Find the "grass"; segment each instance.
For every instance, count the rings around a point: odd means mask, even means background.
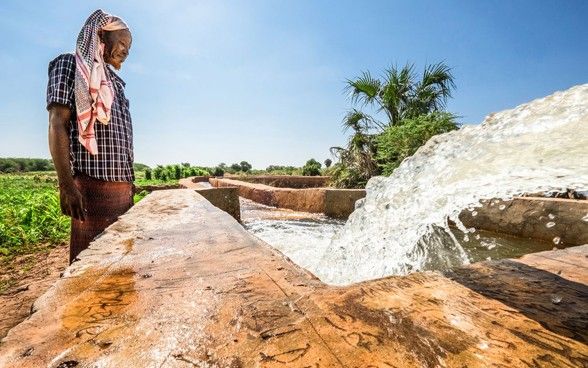
[[[69,235],[70,219],[61,214],[56,175],[50,172],[37,173],[15,174],[0,174],[0,257],[7,257],[34,252],[66,241]]]
[[[179,180],[172,179],[165,181],[157,179],[145,179],[145,171],[135,171],[135,179],[134,184],[139,187],[146,186],[160,186],[178,184]],[[144,190],[139,192],[134,195],[134,203],[137,203],[147,195],[150,194]]]
[[[135,171],[135,179],[134,183],[136,186],[157,185],[168,185],[177,184],[179,180],[173,179],[165,180],[167,181],[151,178],[153,179],[145,179],[145,171]]]
[[[15,256],[37,252],[67,241],[69,236],[70,226],[70,218],[61,214],[57,179],[55,171],[32,172],[13,174],[0,174],[0,261],[6,261]],[[146,180],[144,171],[137,171],[135,185],[139,186],[152,185],[164,185],[177,184],[178,180],[169,180],[165,181],[156,179]],[[145,190],[134,195],[134,203],[138,202],[148,194]],[[5,286],[0,285],[0,289]]]
[[[136,186],[157,185],[171,185],[176,184],[180,181],[173,179],[175,180],[169,180],[165,181],[156,179],[152,179],[148,180],[143,178],[137,178],[134,183]]]

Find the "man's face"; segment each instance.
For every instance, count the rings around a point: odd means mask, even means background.
[[[131,47],[132,39],[130,31],[125,29],[126,30],[109,31],[101,32],[100,37],[105,45],[103,58],[105,62],[111,65],[118,71],[128,55]]]

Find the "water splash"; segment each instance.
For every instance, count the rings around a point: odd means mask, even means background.
[[[457,217],[463,209],[479,207],[481,199],[498,198],[506,200],[520,194],[570,189],[588,190],[588,150],[585,145],[588,134],[588,83],[490,116],[479,126],[464,126],[461,130],[434,137],[412,157],[405,160],[391,177],[374,177],[367,184],[367,195],[326,250],[314,272],[326,282],[334,284],[346,284],[396,274],[402,274],[427,268],[428,263],[435,262],[457,265],[469,262],[460,243],[449,230],[448,220],[453,220],[462,231],[468,232]],[[491,201],[491,206],[500,201]]]
[[[333,219],[321,214],[315,214],[271,207],[260,204],[244,198],[240,198],[241,211],[243,224],[246,229],[259,238],[285,254],[295,263],[310,270],[316,269],[319,257],[329,245],[333,235],[343,227],[345,221]]]

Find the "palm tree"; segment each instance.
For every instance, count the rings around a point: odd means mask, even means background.
[[[378,169],[375,159],[375,144],[374,135],[368,134],[367,131],[369,129],[368,125],[374,123],[365,119],[361,112],[349,112],[356,115],[346,120],[350,123],[345,126],[346,130],[351,128],[354,132],[347,144],[347,148],[339,147],[330,147],[331,154],[337,158],[341,164],[339,169],[343,168],[354,178],[348,182],[346,177],[341,183],[335,183],[338,186],[346,187],[353,186],[361,186],[365,184],[369,178],[378,173]],[[335,177],[341,176],[336,173]]]
[[[377,112],[384,112],[388,121],[383,123],[368,115],[356,109],[351,110],[342,121],[345,128],[360,124],[370,129],[374,128],[381,131],[387,126],[400,125],[403,119],[417,117],[417,116],[444,109],[447,101],[455,87],[453,76],[449,67],[442,62],[436,64],[426,65],[423,72],[421,80],[417,80],[413,65],[408,64],[400,69],[393,67],[386,70],[383,81],[375,78],[368,72],[364,72],[358,77],[352,80],[347,80],[347,88],[350,92],[352,103],[375,107]]]
[[[382,133],[387,127],[400,125],[404,119],[410,119],[433,112],[443,110],[455,86],[451,69],[442,62],[439,63],[425,66],[421,79],[417,80],[413,65],[407,63],[403,68],[392,67],[386,71],[383,80],[376,79],[368,72],[364,72],[358,77],[352,80],[347,80],[347,89],[354,104],[375,108],[376,112],[385,114],[387,121],[383,122],[364,112],[355,108],[351,109],[345,116],[342,122],[344,130],[352,130],[353,134],[348,142],[347,147],[331,147],[330,152],[339,159],[339,170],[334,173],[336,184],[339,177],[344,178],[339,184],[343,186],[351,185],[356,186],[366,182],[371,177],[378,174],[379,169],[375,161],[376,148],[375,143],[375,137],[378,133]],[[354,178],[345,182],[350,175]]]

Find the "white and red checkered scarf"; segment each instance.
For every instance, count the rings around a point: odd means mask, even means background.
[[[111,31],[128,29],[126,23],[118,17],[106,13],[101,10],[97,10],[89,16],[80,32],[76,43],[75,101],[77,113],[77,121],[79,133],[78,140],[93,155],[98,154],[98,150],[94,127],[95,121],[106,125],[110,120],[111,108],[115,95],[112,83],[107,75],[108,72],[103,58],[104,46],[98,35],[98,30]]]

